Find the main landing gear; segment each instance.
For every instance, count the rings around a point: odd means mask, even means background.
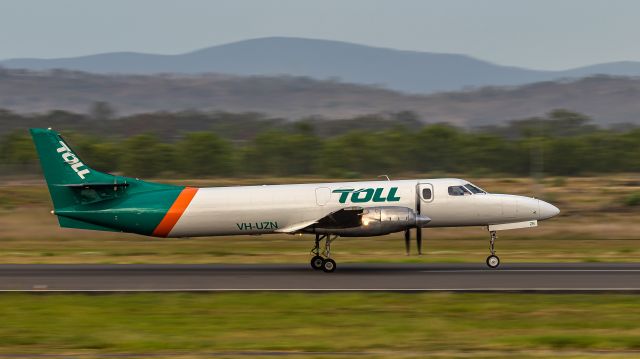
[[[316,234],[315,241],[315,246],[311,251],[314,255],[310,262],[311,266],[314,270],[322,270],[327,273],[335,272],[336,267],[336,262],[330,258],[330,249],[331,243],[339,237],[336,235],[324,235]],[[325,246],[324,250],[321,254],[320,246],[320,242],[324,239],[325,241]]]
[[[499,257],[495,255],[494,243],[497,238],[497,236],[496,231],[490,231],[490,251],[491,255],[488,256],[486,260],[487,265],[491,268],[496,268],[499,266],[500,262]]]

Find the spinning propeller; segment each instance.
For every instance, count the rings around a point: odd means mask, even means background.
[[[416,220],[416,243],[418,255],[422,255],[422,228]],[[410,255],[411,228],[407,228],[404,234],[406,253],[408,255]],[[419,194],[416,197],[416,213],[418,218],[422,217],[421,216],[421,200]]]

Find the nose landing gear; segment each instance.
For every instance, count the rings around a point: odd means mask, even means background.
[[[490,231],[490,251],[491,255],[488,256],[486,260],[486,264],[491,268],[496,268],[499,266],[500,262],[499,256],[495,255],[495,251],[494,244],[497,237],[496,231]]]
[[[314,270],[322,270],[327,273],[335,272],[336,266],[336,262],[330,258],[330,248],[331,244],[338,236],[316,234],[315,243],[314,247],[311,251],[314,255],[310,262],[311,266]],[[321,254],[320,247],[320,242],[324,239],[325,241],[325,247],[323,252]]]

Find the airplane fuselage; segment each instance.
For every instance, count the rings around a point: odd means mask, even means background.
[[[423,227],[478,226],[546,219],[556,214],[557,209],[545,202],[530,197],[483,193],[478,194],[450,195],[448,188],[454,186],[463,186],[469,182],[459,179],[426,179],[422,180],[409,180],[276,185],[199,188],[179,219],[166,235],[172,237],[259,234],[275,233],[299,223],[311,222],[341,209],[357,206],[366,208],[388,206],[404,207],[418,211],[432,220]],[[431,190],[431,198],[423,198],[421,191],[426,188]]]

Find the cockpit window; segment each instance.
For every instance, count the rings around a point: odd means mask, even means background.
[[[474,194],[486,194],[486,192],[479,188],[469,183],[470,184],[466,184],[464,187],[470,191]]]
[[[448,194],[452,196],[458,196],[471,195],[472,193],[467,189],[463,186],[451,186],[449,187],[448,188]]]

